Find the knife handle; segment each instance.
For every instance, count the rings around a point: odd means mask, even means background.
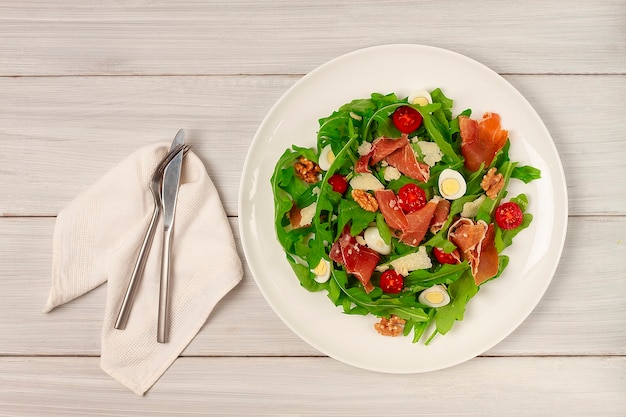
[[[169,339],[169,286],[171,245],[172,233],[171,227],[164,230],[164,236],[162,257],[160,281],[158,314],[157,337],[157,342],[162,343],[167,343]]]

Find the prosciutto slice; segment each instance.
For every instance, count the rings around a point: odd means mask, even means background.
[[[355,237],[351,236],[349,226],[345,226],[339,238],[332,246],[329,255],[332,260],[343,265],[349,273],[355,276],[361,283],[367,294],[375,288],[370,282],[371,276],[376,267],[380,258],[378,253],[367,247],[357,243]]]
[[[498,151],[504,146],[508,138],[508,131],[501,129],[500,116],[496,113],[485,113],[480,121],[473,120],[467,116],[459,116],[459,124],[462,143],[461,144],[461,151],[465,161],[464,162],[465,167],[471,171],[477,171],[483,162],[486,166],[490,164]]]
[[[369,153],[361,156],[358,160],[355,166],[355,172],[360,173],[370,173],[371,171],[369,168],[369,161],[372,155],[372,152]]]
[[[396,195],[392,190],[375,190],[375,196],[379,205],[379,208],[388,226],[396,230],[398,236],[402,242],[415,247],[419,245],[425,236],[431,223],[436,210],[439,204],[440,200],[435,198],[431,200],[421,209],[411,213],[406,214],[400,209]]]
[[[417,161],[415,154],[410,144],[408,143],[392,153],[385,158],[386,162],[397,169],[403,174],[418,181],[427,182],[430,177],[430,167],[427,165]]]
[[[400,240],[410,246],[418,246],[426,235],[433,216],[438,205],[438,201],[436,199],[432,199],[423,207],[419,210],[409,213],[405,215],[409,223],[409,227],[403,230],[400,236]]]
[[[447,220],[449,215],[451,205],[449,200],[444,199],[440,199],[435,210],[433,217],[430,224],[430,230],[433,234],[438,232],[442,227]]]
[[[357,162],[355,169],[356,173],[364,173],[371,172],[369,166],[377,164],[389,155],[408,144],[409,145],[408,136],[404,134],[399,138],[379,137],[373,141],[371,151],[367,154],[361,156]]]
[[[409,144],[408,135],[404,134],[399,138],[393,138],[381,137],[376,139],[373,143],[372,156],[370,161],[370,165],[374,165],[382,160],[389,155],[402,148]]]
[[[453,243],[461,250],[463,259],[468,261],[471,267],[471,271],[476,285],[479,285],[496,275],[498,271],[498,254],[494,242],[495,233],[493,224],[488,224],[483,221],[474,222],[473,220],[465,218],[461,218],[452,225],[448,233],[449,240]]]
[[[375,191],[375,197],[378,203],[381,212],[388,226],[397,230],[405,230],[409,228],[409,222],[399,205],[395,194],[392,190],[384,189]]]

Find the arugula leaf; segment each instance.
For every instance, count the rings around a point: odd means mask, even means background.
[[[315,292],[323,290],[327,288],[327,283],[318,283],[314,278],[314,274],[308,267],[297,262],[289,256],[287,258],[289,263],[296,275],[300,282],[301,286],[311,292]]]
[[[515,167],[511,175],[512,178],[515,178],[520,180],[527,184],[534,180],[541,178],[541,171],[535,167],[529,166],[519,166]]]
[[[455,321],[462,321],[467,304],[472,297],[478,292],[478,289],[469,270],[464,274],[454,283],[449,286],[449,290],[452,300],[448,305],[438,308],[435,315],[436,331],[438,333],[444,335],[451,329]]]
[[[413,292],[417,292],[430,287],[436,284],[451,284],[459,279],[470,267],[466,261],[455,265],[447,264],[442,265],[435,271],[431,272],[427,270],[416,270],[411,272],[404,280],[405,288]]]
[[[351,222],[350,234],[354,236],[358,235],[374,221],[376,217],[376,213],[367,211],[360,207],[359,204],[352,200],[342,199],[339,204],[338,223],[338,233],[340,234],[344,227],[346,225]]]
[[[444,156],[448,157],[452,162],[457,162],[461,159],[459,155],[455,152],[450,143],[446,140],[441,132],[437,126],[434,117],[426,111],[426,106],[417,106],[416,108],[421,114],[423,118],[423,122],[426,129],[428,133],[433,140],[438,146],[442,152]]]
[[[391,241],[392,234],[391,230],[385,221],[383,216],[380,212],[376,214],[376,226],[381,237],[385,244],[390,245]]]
[[[452,120],[452,108],[454,103],[453,100],[445,96],[445,95],[440,88],[437,88],[431,92],[431,97],[434,103],[441,103],[441,108],[433,113],[438,120],[448,128],[448,121]]]

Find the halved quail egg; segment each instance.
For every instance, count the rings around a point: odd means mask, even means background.
[[[408,96],[408,103],[416,105],[424,106],[432,103],[432,98],[429,92],[425,90],[417,90]]]
[[[439,176],[438,182],[438,186],[441,196],[448,200],[455,200],[463,196],[467,189],[466,181],[460,173],[452,169],[446,168],[448,169],[443,170]]]
[[[450,297],[444,286],[440,285],[434,285],[431,287],[426,289],[421,292],[418,298],[418,302],[427,306],[436,308],[444,306],[450,303]]]
[[[314,280],[319,283],[323,283],[327,281],[330,277],[330,273],[331,269],[330,262],[322,258],[319,263],[315,268],[311,270],[315,275]]]
[[[330,167],[332,163],[335,159],[335,156],[332,150],[331,145],[327,145],[321,150],[319,158],[318,164],[322,170],[327,171]]]

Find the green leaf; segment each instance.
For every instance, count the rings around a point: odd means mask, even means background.
[[[327,283],[318,283],[314,278],[314,273],[306,266],[294,261],[289,255],[287,258],[301,285],[303,287],[309,291],[314,292],[320,291],[327,288]]]
[[[385,221],[382,213],[378,212],[376,215],[376,226],[381,237],[385,244],[390,245],[391,241],[392,234],[391,230]]]
[[[468,271],[454,283],[449,286],[449,290],[452,300],[448,305],[438,308],[435,317],[436,331],[444,336],[452,327],[455,321],[459,321],[463,320],[465,310],[468,302],[478,291],[477,287],[470,272]]]
[[[455,265],[447,264],[442,265],[436,271],[422,270],[416,270],[411,272],[404,280],[405,288],[410,291],[417,292],[430,287],[436,284],[451,284],[459,279],[470,267],[466,261]]]
[[[443,135],[437,126],[434,118],[427,112],[426,112],[424,107],[417,106],[416,108],[421,114],[423,118],[423,122],[426,129],[428,133],[433,140],[438,146],[444,155],[448,157],[452,162],[457,162],[461,159],[454,150],[449,142],[445,139]]]
[[[359,204],[352,200],[342,199],[339,204],[338,223],[338,233],[341,233],[345,225],[351,223],[350,235],[354,236],[358,235],[374,221],[376,217],[376,213],[367,211],[360,207]]]
[[[535,167],[529,166],[519,166],[514,168],[511,177],[518,179],[522,181],[527,184],[534,180],[541,178],[541,171]]]

